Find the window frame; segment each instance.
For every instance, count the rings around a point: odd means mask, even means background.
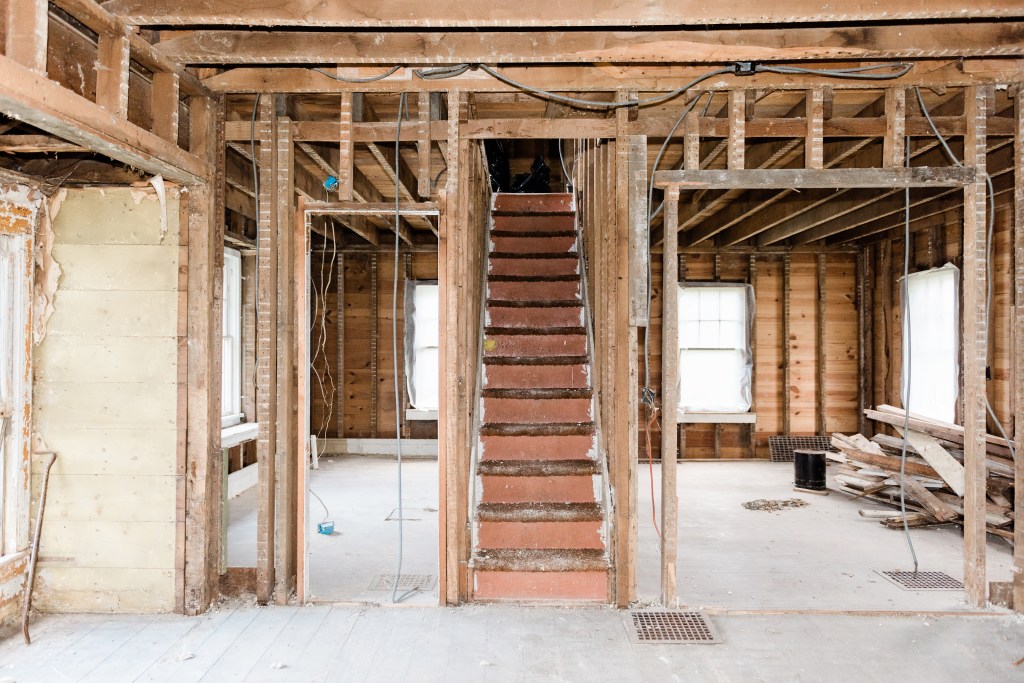
[[[752,414],[753,402],[751,387],[753,372],[752,335],[756,301],[752,285],[746,282],[712,281],[683,281],[678,284],[677,310],[677,348],[679,373],[677,391],[677,412],[681,415],[703,415],[736,416]],[[686,289],[732,289],[743,290],[743,306],[742,327],[744,346],[718,349],[724,351],[740,351],[745,359],[745,371],[746,383],[739,388],[740,393],[746,398],[746,408],[742,410],[709,409],[687,410],[684,404],[685,394],[684,390],[683,355],[685,351],[706,350],[717,350],[698,346],[692,347],[684,346],[684,325],[694,322],[700,324],[703,320],[698,317],[696,321],[688,320],[682,315]]]
[[[230,427],[244,422],[244,414],[242,408],[242,335],[243,324],[242,281],[242,255],[240,251],[225,246],[222,297],[222,355],[221,428]],[[230,372],[224,360],[227,353],[231,356]],[[234,287],[229,287],[229,277],[234,281]],[[226,405],[225,396],[230,396],[230,403]]]
[[[960,292],[962,275],[959,268],[949,262],[942,266],[912,273],[907,276],[905,287],[901,286],[901,296],[907,296],[905,308],[906,312],[901,323],[901,366],[905,371],[909,360],[911,372],[909,388],[906,384],[906,373],[901,371],[900,397],[903,406],[911,405],[911,412],[936,420],[952,423],[956,422],[959,410],[960,392],[960,338],[962,326],[960,311]],[[911,309],[913,302],[910,289],[911,283],[925,276],[934,276],[941,273],[949,275],[952,279],[951,310],[947,312],[953,326],[950,338],[952,342],[951,354],[952,359],[938,364],[943,372],[937,371],[930,368],[922,370],[920,364],[923,359],[914,360],[912,356],[914,343],[914,339],[920,339],[921,331],[914,331],[915,322],[920,320],[920,312],[916,315]],[[910,403],[909,391],[912,386],[920,386],[921,376],[933,378],[943,375],[948,379],[952,395],[948,413],[942,416],[933,415],[927,406],[915,406]],[[933,305],[929,303],[923,308],[934,311]],[[910,344],[905,343],[910,326]],[[934,334],[930,334],[926,336],[934,343]],[[934,390],[926,392],[934,394]]]
[[[407,279],[405,291],[405,315],[404,319],[405,333],[404,339],[405,347],[405,363],[404,367],[406,400],[405,401],[407,414],[419,419],[437,420],[436,414],[439,409],[440,401],[440,328],[438,328],[437,345],[423,346],[424,349],[432,348],[437,350],[438,395],[436,402],[438,407],[416,408],[413,403],[416,393],[414,383],[418,349],[416,345],[415,306],[415,292],[417,287],[424,286],[438,287],[439,282],[435,279]],[[438,314],[440,314],[440,302],[438,298]],[[440,316],[438,315],[438,326],[440,324]]]

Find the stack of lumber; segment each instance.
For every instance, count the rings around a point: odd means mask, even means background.
[[[840,452],[827,455],[840,464],[834,479],[838,489],[857,498],[867,498],[896,508],[900,507],[901,487],[906,504],[909,526],[961,523],[964,515],[963,500],[965,489],[963,454],[964,433],[962,427],[912,414],[906,434],[907,450],[905,473],[901,486],[901,453],[903,438],[878,434],[869,439],[860,434],[849,436],[834,433],[830,443]],[[991,533],[1013,543],[1013,487],[1014,465],[1011,452],[1003,438],[987,435],[987,530]],[[864,412],[870,419],[893,426],[897,433],[903,434],[905,416],[902,409],[884,405]],[[889,528],[903,528],[900,513],[881,510],[860,510],[861,516],[878,519]]]

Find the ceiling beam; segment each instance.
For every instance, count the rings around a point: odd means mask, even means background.
[[[655,187],[677,187],[684,191],[708,189],[859,188],[963,186],[973,181],[973,170],[965,167],[913,167],[911,168],[776,169],[708,170],[686,171],[658,171],[655,175]]]
[[[210,30],[163,34],[172,36],[158,44],[158,50],[169,59],[184,64],[323,64],[328,65],[365,64],[442,65],[468,63],[508,64],[515,63],[720,63],[727,60],[776,61],[814,59],[910,59],[915,58],[1024,56],[1024,24],[1013,22],[982,22],[969,24],[885,25],[864,26],[853,32],[847,27],[788,27],[783,29],[718,30],[531,32],[526,39],[520,31],[446,32],[335,32]]]
[[[648,0],[620,0],[595,6],[581,0],[553,3],[548,0],[524,0],[506,5],[485,0],[425,3],[418,0],[383,0],[372,3],[355,3],[344,0],[253,0],[247,3],[236,0],[210,0],[189,4],[178,0],[108,0],[102,7],[131,24],[141,26],[217,25],[279,27],[294,26],[350,28],[419,27],[513,28],[662,26],[682,24],[692,26],[747,24],[848,23],[918,19],[970,19],[1015,17],[1023,14],[1019,3],[1002,0],[978,0],[967,8],[961,0],[866,0],[856,3],[824,4],[817,0],[788,0],[782,3],[752,3],[739,0],[724,0],[711,4],[698,0],[673,0],[653,3]]]

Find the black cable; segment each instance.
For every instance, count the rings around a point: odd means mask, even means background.
[[[347,83],[369,83],[382,80],[392,75],[402,68],[402,65],[396,65],[381,74],[368,77],[347,77],[332,73],[322,68],[314,68],[313,70],[334,80]]]
[[[250,122],[250,153],[253,175],[255,213],[256,217],[256,245],[258,251],[260,240],[260,199],[259,176],[256,160],[255,125],[259,106],[262,94],[257,93],[255,99]],[[254,357],[253,370],[253,384],[255,393],[259,390],[258,374],[260,358],[257,353]],[[259,277],[258,252],[254,281],[255,293],[255,301],[259,296]],[[257,304],[254,308],[254,330],[259,330],[259,307]]]

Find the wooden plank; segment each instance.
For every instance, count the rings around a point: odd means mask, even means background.
[[[965,101],[965,117],[968,127],[964,143],[964,166],[977,170],[979,181],[966,186],[964,192],[963,294],[964,298],[963,360],[964,408],[963,416],[965,456],[964,584],[968,603],[980,607],[986,603],[987,593],[986,569],[985,471],[986,380],[988,324],[986,306],[987,275],[986,260],[987,202],[985,182],[981,181],[986,169],[986,121],[991,90],[985,87],[972,87],[967,90]]]
[[[675,409],[678,403],[678,261],[677,256],[678,234],[677,230],[679,194],[675,186],[666,190],[665,203],[665,234],[663,250],[662,319],[662,428],[661,533],[661,599],[664,606],[669,607],[674,606],[677,598],[676,589],[678,502],[676,478],[677,448],[677,414]]]
[[[44,0],[9,0],[5,4],[5,55],[10,59],[44,76],[46,75],[48,34],[48,2]]]
[[[99,37],[96,83],[96,103],[108,111],[122,118],[127,118],[128,110],[128,86],[130,54],[127,33],[125,29],[123,32],[104,35]]]
[[[295,469],[293,499],[296,503],[294,525],[291,530],[295,537],[294,550],[294,583],[297,602],[301,605],[305,603],[309,589],[308,541],[309,497],[308,478],[310,456],[309,437],[311,433],[310,384],[310,285],[310,234],[303,198],[299,197],[292,223],[293,265],[292,269],[293,305],[294,318],[293,327],[293,352],[295,356],[297,424],[292,434],[294,446],[292,462]],[[339,318],[343,317],[343,307],[338,305]],[[338,283],[339,291],[343,291],[343,284]]]
[[[0,111],[71,142],[150,173],[162,175],[165,179],[188,184],[201,182],[212,174],[212,168],[198,157],[137,126],[6,57],[0,57],[0,71],[5,75],[0,81]]]
[[[420,92],[418,96],[417,152],[418,162],[417,181],[419,198],[428,199],[431,195],[431,188],[432,182],[431,173],[430,102],[430,93]]]
[[[908,168],[874,169],[773,169],[656,171],[655,176],[655,186],[663,188],[673,186],[683,190],[717,189],[866,188],[921,187],[961,187],[974,182],[975,172],[973,168],[914,167]]]
[[[152,132],[162,138],[172,143],[177,144],[179,124],[179,107],[180,77],[174,72],[159,72],[153,74],[153,85],[151,97],[151,109],[153,121]]]
[[[806,110],[807,128],[805,136],[805,166],[809,169],[822,169],[824,164],[824,147],[823,143],[824,131],[824,92],[822,88],[814,88],[807,92],[805,103]]]
[[[893,87],[885,90],[886,131],[883,141],[883,166],[887,168],[898,168],[905,166],[906,136],[905,130],[906,118],[906,89]]]
[[[353,201],[325,202],[307,201],[307,210],[320,214],[329,215],[366,215],[393,216],[395,212],[395,204],[391,202],[363,202]],[[440,213],[436,202],[415,202],[413,203],[402,203],[399,208],[399,216],[436,216]]]
[[[634,327],[645,327],[650,323],[648,276],[650,266],[649,235],[648,229],[647,140],[646,136],[630,136],[621,143],[628,148],[628,187],[627,191],[629,236],[628,243],[629,264],[628,277],[630,293],[629,324]]]
[[[940,522],[947,522],[956,520],[960,515],[946,503],[927,490],[921,483],[912,477],[905,477],[902,482],[902,486],[906,495],[919,504]]]
[[[213,30],[182,32],[164,31],[169,36],[156,45],[167,58],[183,64],[383,64],[434,65],[470,63],[590,63],[721,63],[723,45],[731,46],[730,58],[759,61],[836,58],[842,61],[928,57],[1019,55],[1022,46],[1015,23],[976,22],[920,26],[887,24],[858,26],[855,32],[843,27],[804,27],[694,30],[682,27],[672,30],[589,31],[551,32],[525,40],[521,31],[444,32],[435,30],[391,32],[369,31],[281,31]]]
[[[812,0],[791,0],[783,5],[754,5],[728,0],[711,8],[705,3],[691,0],[653,5],[643,0],[624,0],[595,12],[588,4],[576,2],[553,5],[542,0],[525,0],[514,5],[498,6],[478,0],[467,0],[456,5],[440,4],[426,6],[415,0],[390,0],[368,7],[314,0],[262,3],[244,6],[230,0],[216,0],[185,8],[178,0],[113,0],[104,4],[106,9],[129,23],[141,26],[154,25],[181,26],[194,25],[335,27],[339,28],[430,27],[569,27],[584,26],[619,27],[680,25],[694,26],[739,24],[846,23],[908,19],[940,19],[1013,17],[1020,13],[1012,4],[996,0],[980,1],[966,13],[962,4],[951,0],[897,0],[864,2],[855,7],[831,7]]]
[[[339,157],[338,168],[338,178],[339,184],[338,193],[340,201],[351,201],[353,197],[353,181],[354,141],[352,131],[354,117],[353,92],[343,92],[340,96],[340,102],[338,126]]]
[[[729,95],[729,128],[727,162],[727,169],[732,170],[745,169],[745,158],[746,136],[745,130],[746,118],[747,94],[745,90],[730,90]]]
[[[438,260],[439,370],[444,382],[439,390],[438,429],[438,495],[439,505],[438,540],[439,556],[438,600],[440,605],[453,605],[458,603],[457,594],[453,595],[455,580],[452,567],[457,566],[456,549],[450,542],[449,527],[453,516],[451,508],[456,504],[449,496],[450,482],[453,478],[449,453],[452,435],[451,426],[455,412],[449,402],[452,391],[449,380],[452,370],[450,360],[452,328],[449,324],[451,294],[449,272],[448,184],[438,190],[438,200],[440,214],[438,224]],[[343,433],[339,427],[339,436]]]
[[[1016,127],[1014,139],[1014,205],[1013,220],[1014,270],[1013,359],[1013,398],[1015,450],[1017,454],[1014,479],[1014,507],[1015,511],[1013,573],[1012,585],[1014,610],[1024,613],[1024,89],[1019,86],[1014,98]]]
[[[906,438],[910,446],[925,459],[954,492],[963,498],[966,490],[965,467],[946,451],[938,441],[929,435],[909,429],[906,433]],[[902,435],[904,433],[902,427],[897,426],[896,430]]]
[[[783,354],[782,365],[782,435],[788,435],[791,430],[791,362],[791,304],[792,294],[791,257],[787,252],[783,257],[782,293],[783,297],[782,314],[782,350]]]
[[[686,118],[684,122],[684,168],[687,170],[700,170],[701,166],[700,151],[700,133],[698,116],[691,112]]]
[[[818,434],[826,434],[826,357],[825,348],[826,327],[825,323],[826,313],[826,255],[822,253],[817,255],[816,284],[817,297],[816,302],[815,355],[815,388],[816,410],[816,430]]]

